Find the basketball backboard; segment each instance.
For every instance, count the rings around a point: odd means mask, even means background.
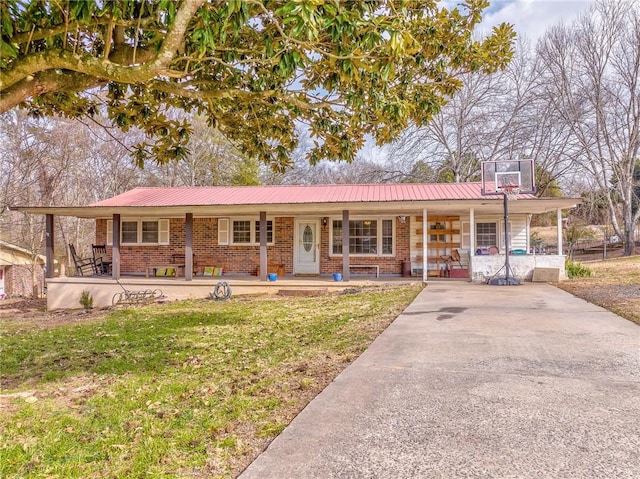
[[[518,193],[527,194],[531,194],[535,193],[535,183],[534,164],[533,160],[506,160],[502,161],[486,161],[481,163],[482,181],[482,195],[497,195],[515,188],[519,189]]]

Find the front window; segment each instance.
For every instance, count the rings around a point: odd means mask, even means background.
[[[131,243],[133,244],[138,243],[138,221],[122,221],[121,225],[122,229],[122,244]]]
[[[476,243],[478,247],[489,247],[497,245],[497,224],[494,222],[490,223],[476,223]]]
[[[251,243],[251,221],[245,220],[233,220],[233,243],[242,244],[247,244]]]
[[[350,255],[371,256],[393,255],[394,251],[394,232],[393,220],[389,219],[372,218],[370,219],[357,219],[349,221],[349,251]],[[331,250],[334,255],[342,254],[342,220],[332,220],[332,239]]]
[[[350,254],[356,254],[375,255],[377,252],[377,220],[356,220],[354,221],[350,221],[349,230],[349,236]]]
[[[142,243],[157,243],[159,235],[159,226],[157,221],[142,221]]]
[[[273,222],[268,220],[266,223],[267,227],[267,243],[273,243]],[[260,243],[260,222],[256,221],[254,227],[255,225],[255,243],[258,244]]]
[[[260,220],[255,221],[247,219],[236,219],[232,221],[232,244],[241,245],[260,245]],[[267,244],[273,244],[274,240],[273,225],[273,220],[267,220]]]
[[[393,220],[382,220],[382,255],[393,255]]]
[[[141,219],[127,218],[120,221],[120,243],[124,245],[142,245],[146,246],[157,245],[166,245],[170,244],[170,219]],[[113,232],[113,220],[107,220],[106,225],[106,243],[112,246]]]

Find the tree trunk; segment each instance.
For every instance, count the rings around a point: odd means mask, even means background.
[[[625,228],[623,242],[623,256],[632,256],[635,252],[635,237],[633,228]]]

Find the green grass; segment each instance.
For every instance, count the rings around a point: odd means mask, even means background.
[[[0,365],[4,395],[0,410],[0,477],[130,478],[139,477],[229,477],[235,475],[270,441],[313,396],[376,337],[419,292],[420,285],[389,290],[316,298],[234,300],[227,302],[185,302],[112,312],[105,319],[90,324],[61,326],[35,331],[4,329]]]

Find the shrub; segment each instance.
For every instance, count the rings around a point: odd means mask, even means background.
[[[566,270],[569,278],[590,277],[591,275],[591,270],[587,267],[581,264],[582,263],[575,262],[567,258],[565,265]]]
[[[91,294],[88,290],[83,290],[81,294],[81,296],[79,302],[84,309],[92,309],[94,300]]]

